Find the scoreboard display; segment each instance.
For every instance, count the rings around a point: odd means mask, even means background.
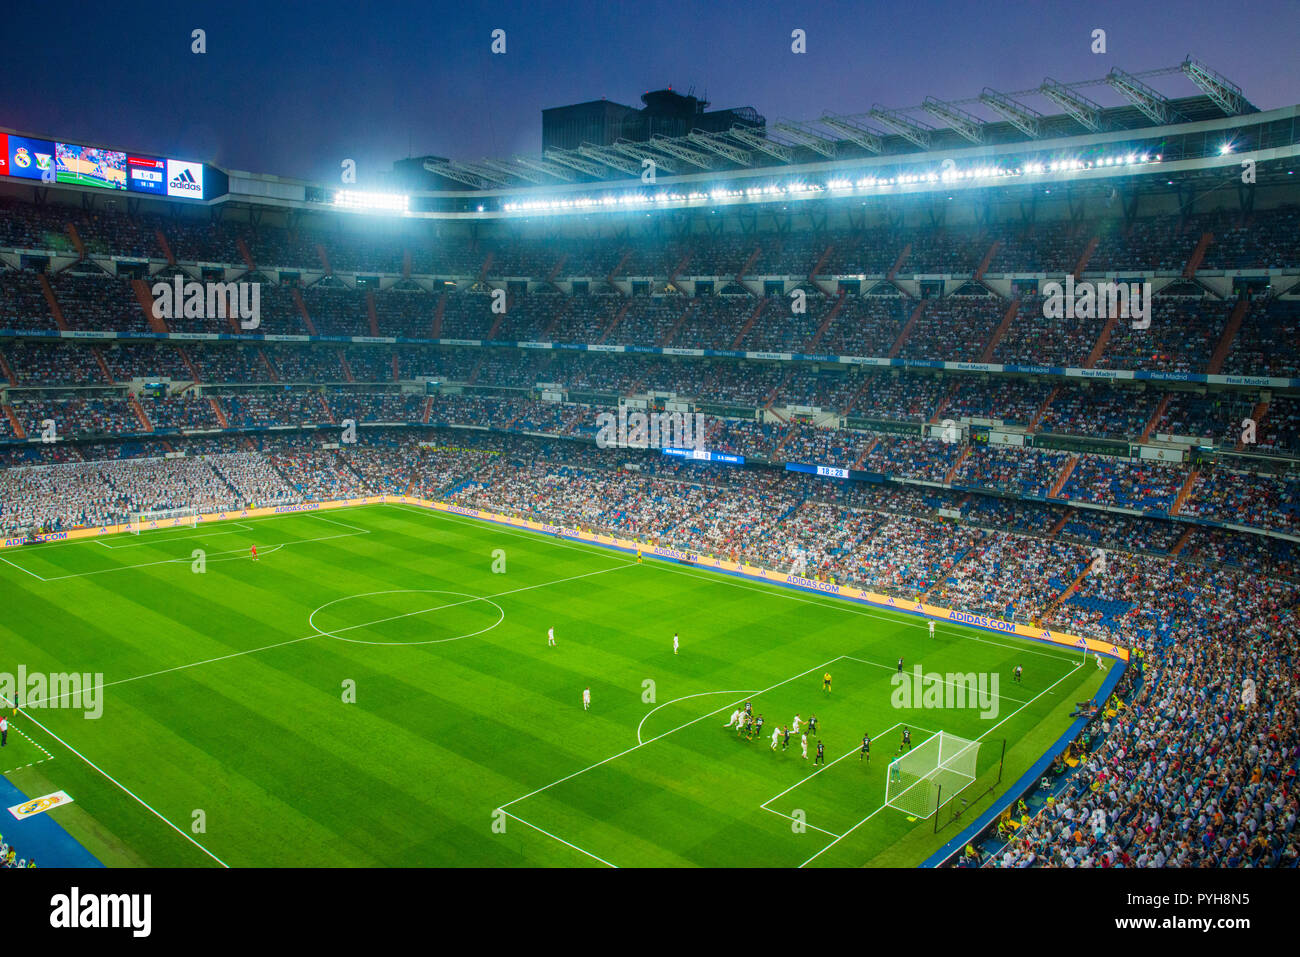
[[[205,166],[201,163],[172,158],[152,157],[103,148],[34,138],[0,131],[0,176],[101,189],[129,191],[178,198],[205,199]]]
[[[126,160],[129,190],[139,192],[166,195],[166,160],[162,159],[129,155]]]

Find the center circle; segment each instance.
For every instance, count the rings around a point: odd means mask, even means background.
[[[504,610],[496,603],[486,598],[462,592],[425,589],[396,589],[347,596],[325,603],[310,613],[308,624],[317,634],[345,642],[370,645],[423,645],[455,641],[479,635],[498,627],[505,618]],[[398,640],[378,641],[347,637],[342,633],[358,631],[391,622],[408,622],[424,615],[432,615],[444,609],[480,609],[487,605],[497,611],[496,620],[485,627],[454,636],[420,640]],[[382,614],[371,620],[337,625],[327,628],[317,624],[317,617],[332,607],[343,603],[394,595],[442,595],[460,599],[388,614]],[[451,614],[464,613],[454,610]]]

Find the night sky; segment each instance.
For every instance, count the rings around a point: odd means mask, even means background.
[[[1300,0],[1257,0],[1228,4],[1197,2],[983,2],[733,2],[677,3],[631,0],[513,3],[467,1],[446,3],[7,4],[3,14],[5,41],[0,59],[0,127],[216,163],[224,167],[334,182],[344,157],[356,160],[360,182],[405,155],[437,154],[463,160],[541,151],[541,109],[603,97],[637,107],[641,93],[668,85],[706,95],[715,108],[753,106],[771,122],[782,118],[813,119],[823,111],[861,113],[877,102],[892,108],[918,105],[926,94],[953,100],[976,96],[985,84],[1006,92],[1036,87],[1046,75],[1063,82],[1100,78],[1114,65],[1133,73],[1178,64],[1188,52],[1238,83],[1261,110],[1300,102]],[[1197,92],[1187,79],[1176,75],[1153,84],[1170,97]],[[507,30],[507,54],[493,56],[488,48],[493,28]],[[1095,27],[1107,30],[1107,54],[1092,54],[1090,33]],[[808,54],[790,53],[791,30],[807,31]],[[193,28],[207,30],[207,53],[190,53]],[[1121,102],[1103,86],[1084,91],[1105,106]]]

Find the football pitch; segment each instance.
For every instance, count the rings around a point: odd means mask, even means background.
[[[941,622],[932,640],[921,618],[729,576],[403,504],[298,513],[6,550],[1,556],[0,672],[103,674],[97,717],[48,697],[11,718],[0,770],[29,797],[65,790],[76,802],[50,812],[63,827],[108,866],[915,866],[957,831],[885,806],[887,770],[907,726],[915,746],[939,730],[982,742],[972,798],[993,782],[1005,744],[1005,789],[1062,734],[1077,701],[1093,696],[1105,674],[1067,649]],[[907,670],[999,676],[992,708],[897,706],[894,682],[900,655]],[[771,747],[770,731],[797,715],[819,718],[806,760],[793,734],[787,750]],[[764,739],[747,740],[723,725],[746,700],[765,718]],[[969,807],[967,820],[991,804],[986,793]],[[825,765],[813,766],[816,738],[825,746]],[[872,737],[870,760],[859,758],[863,733]]]

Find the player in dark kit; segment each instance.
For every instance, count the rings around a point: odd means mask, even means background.
[[[897,663],[897,673],[902,675],[904,662],[902,657],[900,656]]]
[[[902,742],[900,747],[900,751],[905,750],[910,750],[911,744],[911,736],[909,728],[904,727],[902,731]]]
[[[824,764],[824,747],[822,742],[818,739],[816,747],[816,753],[814,761],[814,765],[820,764]]]
[[[784,733],[782,741],[782,749],[783,753],[787,749],[790,736],[790,730],[788,725],[783,729]]]
[[[870,746],[870,740],[869,735],[865,734],[863,735],[860,756],[860,762],[865,759],[869,760]]]

